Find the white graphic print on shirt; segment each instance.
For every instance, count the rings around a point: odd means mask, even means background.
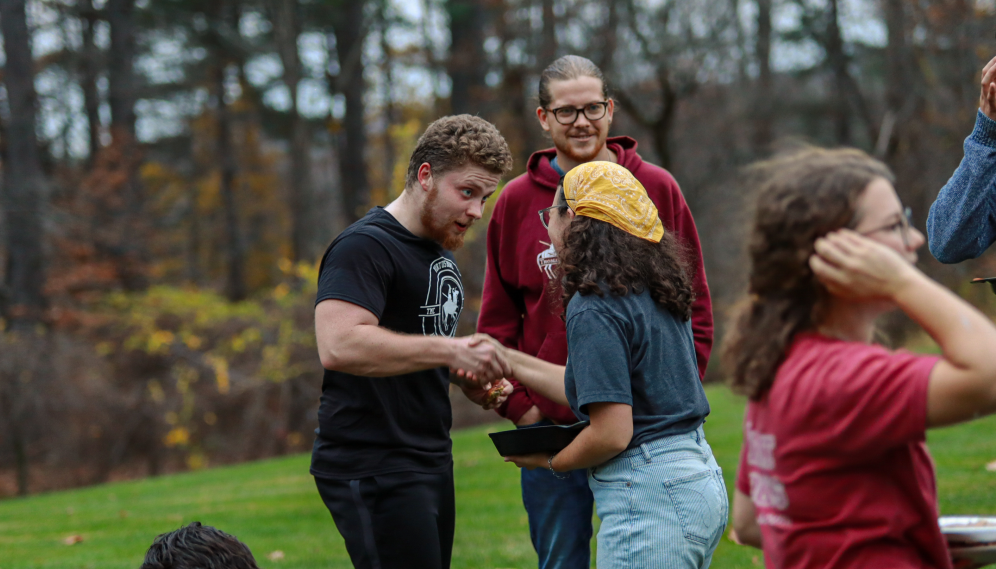
[[[789,500],[784,486],[773,473],[767,473],[754,471],[749,473],[751,498],[756,508],[772,509],[784,511],[789,505]],[[773,471],[776,465],[774,453],[777,445],[775,436],[754,430],[752,424],[749,420],[745,426],[745,434],[748,446],[747,463],[759,470]],[[783,514],[763,512],[758,515],[757,520],[760,525],[785,526],[792,522]]]
[[[425,304],[421,311],[423,334],[432,335],[454,337],[457,325],[464,303],[464,297],[462,283],[459,271],[455,263],[445,258],[439,258],[430,265],[430,284]]]
[[[537,257],[537,262],[539,269],[545,273],[548,279],[552,279],[555,278],[554,270],[559,261],[557,254],[553,245],[550,243],[548,248],[540,253]],[[541,240],[540,243],[547,244]]]

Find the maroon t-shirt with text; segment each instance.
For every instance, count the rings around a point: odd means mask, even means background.
[[[778,371],[772,387],[763,400],[748,403],[744,425],[744,437],[736,488],[753,499],[761,529],[767,569],[844,569],[917,568],[951,569],[949,554],[938,524],[937,494],[933,464],[925,444],[928,378],[938,358],[807,333],[797,336]]]

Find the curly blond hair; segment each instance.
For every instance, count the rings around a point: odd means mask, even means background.
[[[440,176],[447,172],[471,163],[500,176],[506,175],[512,169],[512,155],[505,140],[494,125],[479,117],[466,114],[442,117],[430,124],[419,139],[410,159],[406,181],[406,187],[412,187],[417,183],[418,171],[423,162],[431,165],[433,176]]]

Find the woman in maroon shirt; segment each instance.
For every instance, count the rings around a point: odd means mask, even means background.
[[[951,568],[951,559],[939,528],[934,469],[925,445],[925,429],[967,421],[996,411],[996,327],[978,311],[914,267],[924,236],[909,225],[909,211],[899,202],[888,167],[859,151],[808,149],[756,166],[759,195],[750,241],[749,297],[733,324],[724,349],[733,389],[749,397],[734,505],[734,540],[763,549],[767,568]],[[941,346],[942,356],[920,356],[871,344],[877,317],[898,307],[914,320]]]

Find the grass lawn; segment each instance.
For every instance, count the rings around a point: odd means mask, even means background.
[[[298,456],[158,478],[0,501],[0,569],[45,568],[137,568],[154,536],[196,519],[236,535],[249,545],[263,568],[350,568],[344,546],[308,475],[308,456]],[[454,551],[453,568],[527,568],[536,566],[520,497],[517,469],[501,461],[485,433],[504,424],[454,433],[458,517]],[[932,432],[929,443],[937,464],[942,511],[947,514],[996,514],[996,474],[985,471],[984,464],[996,458],[996,419],[990,418],[968,425]],[[706,425],[707,436],[731,485],[738,457],[743,403],[721,386],[707,389],[713,411]],[[762,562],[756,552],[724,541],[715,555],[713,568],[753,568]],[[79,534],[84,541],[71,546],[63,545],[64,538]],[[269,553],[280,550],[285,557],[270,561]]]

